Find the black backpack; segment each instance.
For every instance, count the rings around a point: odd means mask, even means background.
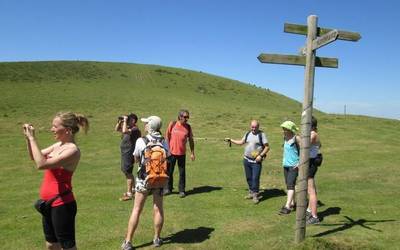
[[[261,143],[262,151],[265,147],[262,139],[262,135],[263,131],[259,130],[257,135],[258,135],[260,145]],[[252,131],[248,131],[245,136],[245,138],[244,142],[246,143],[249,135],[251,132]]]

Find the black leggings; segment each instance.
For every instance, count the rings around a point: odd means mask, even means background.
[[[75,218],[77,211],[77,206],[75,201],[69,203],[61,205],[62,206],[52,207],[50,215],[42,217],[42,221],[45,238],[47,242],[54,243],[59,242],[62,248],[66,249],[74,247],[76,245],[75,240]]]

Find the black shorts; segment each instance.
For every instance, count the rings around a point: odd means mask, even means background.
[[[293,190],[295,189],[296,181],[298,174],[298,168],[288,167],[284,167],[284,174],[286,186],[287,186],[287,190]]]
[[[52,243],[60,242],[61,247],[65,249],[74,247],[76,245],[75,240],[75,218],[77,211],[77,206],[75,201],[59,206],[51,208],[51,214],[48,216],[42,216],[42,221],[43,229],[46,241]]]
[[[130,174],[132,174],[133,170],[134,158],[133,153],[134,152],[130,150],[128,151],[122,151],[121,149],[121,170],[125,175]]]
[[[309,167],[308,174],[308,178],[314,178],[316,173],[318,169],[318,165],[317,167],[315,163],[314,164],[315,158],[310,158],[309,161]]]

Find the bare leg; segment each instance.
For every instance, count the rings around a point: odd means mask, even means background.
[[[308,208],[311,209],[311,213],[313,217],[317,217],[317,196],[316,191],[314,178],[308,178],[308,187],[309,203]]]
[[[127,193],[132,193],[133,188],[134,184],[135,184],[133,175],[131,174],[126,174],[127,186]]]
[[[153,195],[153,210],[154,230],[154,239],[156,239],[160,237],[160,235],[163,225],[164,220],[163,203],[163,196],[158,192],[154,192]]]
[[[126,237],[126,241],[127,241],[131,242],[134,234],[139,222],[139,218],[144,206],[146,198],[147,198],[147,194],[136,192],[135,195],[134,205],[128,224],[128,228]]]
[[[285,207],[290,209],[293,202],[294,194],[294,190],[287,190],[287,201]]]

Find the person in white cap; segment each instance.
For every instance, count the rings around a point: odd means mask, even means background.
[[[279,214],[284,215],[289,214],[292,210],[294,206],[294,195],[296,180],[298,175],[299,159],[299,155],[300,151],[299,149],[300,141],[300,137],[296,135],[298,128],[294,122],[290,121],[284,121],[280,126],[282,127],[284,136],[283,155],[283,159],[282,163],[284,171],[285,182],[287,187],[287,200],[285,205],[280,209]]]
[[[128,228],[126,237],[120,249],[127,250],[134,249],[132,245],[132,239],[139,222],[139,218],[144,206],[146,198],[149,194],[153,194],[153,209],[154,231],[153,245],[157,247],[161,246],[162,242],[160,235],[163,225],[164,220],[163,201],[163,188],[149,189],[145,185],[143,177],[139,174],[140,168],[136,179],[134,204],[128,224]],[[157,142],[161,143],[169,156],[168,144],[164,139],[160,131],[162,124],[160,117],[156,116],[149,116],[151,117],[141,119],[141,121],[145,123],[145,130],[147,133],[146,138],[139,138],[136,142],[135,149],[133,154],[136,162],[140,162],[142,165],[144,160],[142,156],[142,153],[146,147],[146,140]]]

